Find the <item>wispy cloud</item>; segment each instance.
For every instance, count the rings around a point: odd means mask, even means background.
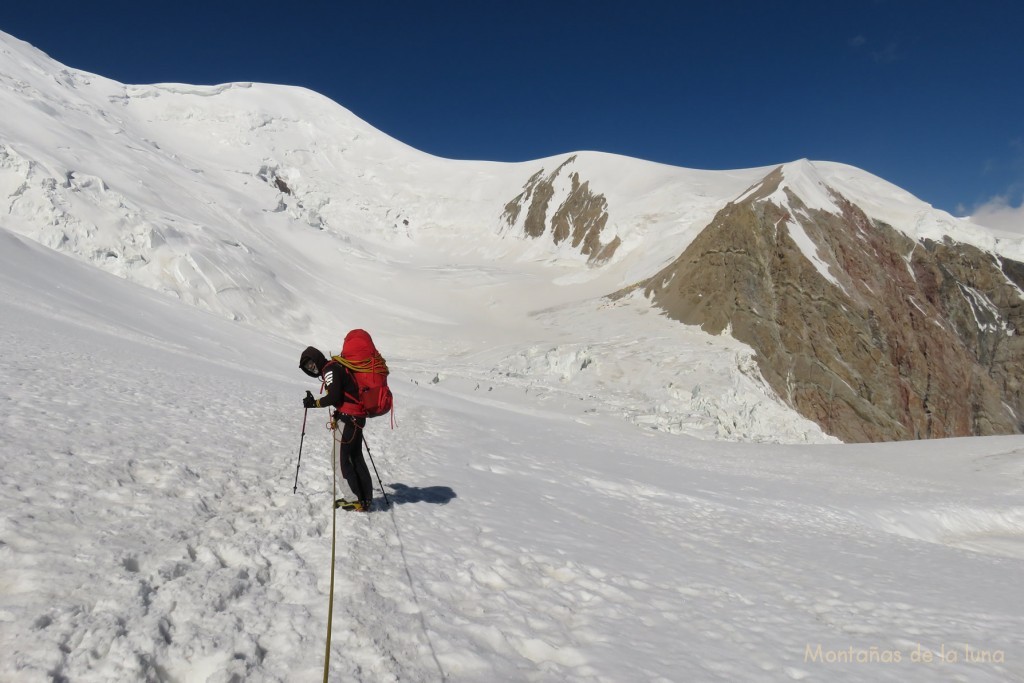
[[[975,209],[969,218],[974,222],[983,226],[1012,233],[1024,235],[1024,204],[1019,197],[1015,207],[1009,195],[995,196]]]

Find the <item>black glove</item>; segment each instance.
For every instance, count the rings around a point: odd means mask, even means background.
[[[316,403],[316,400],[311,393],[312,392],[307,391],[304,399],[303,400],[303,405],[306,409],[318,407]]]

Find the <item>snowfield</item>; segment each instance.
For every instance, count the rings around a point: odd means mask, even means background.
[[[622,251],[601,269],[562,248],[503,232],[496,197],[514,198],[532,173],[555,170],[565,157],[518,165],[447,161],[424,155],[382,135],[334,103],[306,90],[257,84],[128,86],[63,67],[27,45],[0,32],[0,435],[0,681],[151,681],[220,683],[323,680],[332,539],[332,474],[327,411],[310,411],[294,494],[305,390],[319,388],[296,367],[306,344],[335,352],[350,328],[369,329],[391,368],[398,427],[371,420],[366,437],[390,505],[367,515],[339,511],[330,681],[382,681],[654,681],[1024,681],[1024,436],[846,446],[784,406],[765,385],[748,346],[671,322],[637,295],[606,299],[676,256],[724,202],[739,196],[771,169],[705,172],[582,152],[574,167],[607,197]],[[879,179],[841,164],[800,161],[786,166],[798,185],[826,182],[873,198],[876,217],[912,221],[921,236],[957,231],[1006,254],[1020,247],[937,212]]]
[[[1013,437],[865,446],[760,444],[707,440],[639,427],[595,396],[524,386],[514,373],[470,376],[423,360],[393,358],[398,429],[379,419],[367,428],[368,443],[393,507],[369,515],[340,512],[331,681],[780,681],[1024,681],[1024,591],[1019,580],[1024,564],[1024,439]],[[292,493],[302,416],[300,397],[310,383],[297,369],[298,345],[170,300],[3,231],[0,310],[3,320],[0,581],[0,679],[14,681],[303,681],[322,677],[331,543],[330,443],[323,413],[309,417],[297,494]]]

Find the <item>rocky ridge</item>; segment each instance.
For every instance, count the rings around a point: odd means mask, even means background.
[[[672,318],[716,334],[727,332],[753,347],[763,376],[783,400],[845,442],[1020,433],[1024,411],[1021,388],[1024,342],[1018,333],[1024,318],[1024,264],[949,239],[916,241],[886,223],[872,219],[838,191],[812,178],[818,194],[809,200],[793,191],[784,167],[778,167],[737,201],[728,204],[678,258],[643,284],[646,294]]]
[[[578,158],[575,154],[560,164],[555,170],[545,176],[543,168],[531,176],[520,194],[506,204],[501,218],[508,231],[521,230],[527,237],[538,238],[549,232],[555,245],[568,241],[571,247],[587,257],[589,263],[599,265],[609,260],[622,242],[617,235],[603,243],[603,232],[608,222],[608,202],[604,196],[591,190],[589,181],[581,180],[579,172],[569,169]]]

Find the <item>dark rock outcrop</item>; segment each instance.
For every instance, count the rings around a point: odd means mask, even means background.
[[[952,242],[915,241],[890,226],[873,220],[834,190],[827,189],[838,212],[812,209],[784,185],[780,167],[741,201],[727,205],[679,258],[645,283],[645,291],[670,317],[717,334],[729,329],[734,337],[754,347],[763,376],[783,400],[831,434],[855,442],[1022,432],[1024,340],[1019,334],[1024,324],[1024,264],[1000,258],[969,245]],[[781,189],[788,201],[770,201]]]
[[[608,205],[605,196],[592,192],[589,181],[582,181],[578,172],[566,170],[577,160],[574,154],[546,177],[542,168],[527,181],[522,193],[506,204],[502,219],[509,228],[516,229],[522,216],[522,229],[528,237],[539,238],[549,232],[555,245],[570,239],[571,246],[587,257],[589,263],[600,264],[612,258],[621,241],[618,236],[602,244],[602,233],[606,227],[608,219]],[[569,184],[561,188],[566,196],[548,220],[550,205],[561,182]]]

